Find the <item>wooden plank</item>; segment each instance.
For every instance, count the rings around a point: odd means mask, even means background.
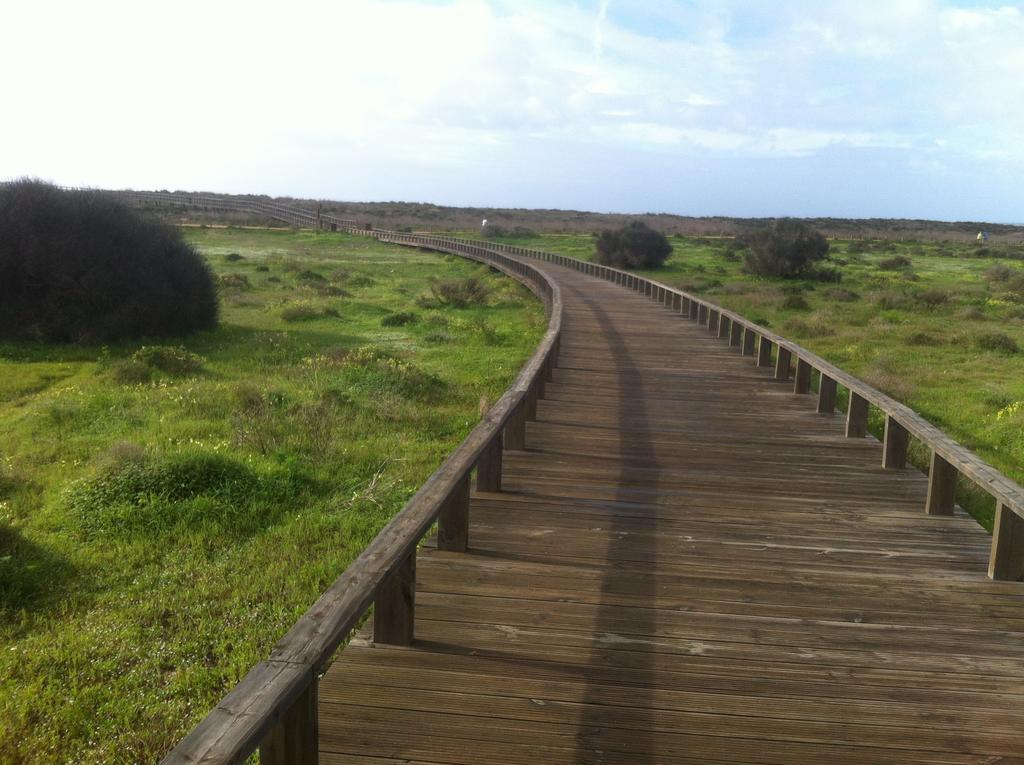
[[[739,347],[741,343],[743,329],[742,325],[731,319],[730,324],[729,347]]]
[[[937,453],[933,451],[929,473],[928,492],[926,502],[926,513],[930,515],[952,515],[954,511],[957,471],[953,466]]]
[[[801,395],[810,393],[811,387],[811,375],[812,369],[809,363],[802,359],[797,359],[796,372],[794,379],[794,393]]]
[[[416,554],[415,549],[399,567],[395,569],[382,586],[374,604],[373,632],[375,642],[396,645],[409,645],[413,642],[415,629],[416,571]]]
[[[437,542],[439,549],[456,552],[465,552],[468,546],[469,534],[470,488],[470,476],[468,472],[444,501],[439,514]]]
[[[883,467],[887,469],[902,469],[906,467],[909,442],[909,436],[907,431],[893,416],[887,416],[885,420],[883,448]]]
[[[753,330],[748,327],[744,327],[743,341],[741,355],[746,356],[753,355],[757,335]]]
[[[477,476],[476,481],[477,491],[488,492],[500,492],[502,485],[502,469],[503,447],[501,434],[496,434],[481,453],[476,465]]]
[[[1024,520],[1005,505],[998,503],[995,515],[989,567],[989,577],[996,580],[1019,581],[1024,578]]]
[[[318,698],[318,681],[314,679],[294,702],[279,722],[275,724],[260,743],[259,756],[260,765],[317,765],[319,761]]]
[[[858,394],[851,391],[847,413],[846,428],[846,436],[849,438],[862,438],[867,435],[868,429],[869,402]]]
[[[791,368],[791,354],[789,350],[781,347],[778,350],[774,376],[776,380],[784,381],[789,379]]]
[[[834,414],[835,410],[837,389],[837,384],[835,380],[822,373],[819,382],[819,393],[817,409],[817,413],[822,414]]]

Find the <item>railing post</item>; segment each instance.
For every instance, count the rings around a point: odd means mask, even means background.
[[[699,325],[706,325],[709,320],[709,310],[708,306],[704,304],[699,304],[698,309],[697,320]]]
[[[502,435],[499,431],[484,449],[479,458],[476,466],[477,470],[477,476],[476,485],[477,491],[496,492],[501,492],[502,454]]]
[[[731,318],[721,315],[720,314],[718,325],[718,338],[720,339],[728,337],[731,322]]]
[[[525,397],[513,410],[504,428],[504,450],[525,450],[526,446],[526,416]]]
[[[1018,581],[1024,578],[1024,520],[1009,507],[997,500],[988,573],[993,580]]]
[[[756,337],[756,333],[749,327],[745,327],[744,330],[743,341],[741,354],[745,356],[753,355],[754,351],[754,346]]]
[[[743,330],[743,326],[736,321],[732,321],[730,326],[729,345],[731,347],[736,347],[741,346]]]
[[[794,394],[806,394],[810,393],[811,373],[812,369],[809,363],[804,360],[797,358],[796,372],[794,380]]]
[[[791,363],[791,351],[780,346],[778,347],[774,376],[774,380],[785,381],[789,379]]]
[[[313,675],[309,684],[284,715],[271,728],[260,743],[259,750],[259,765],[317,765],[319,752],[318,717],[318,679]]]
[[[456,552],[465,552],[468,546],[469,527],[470,491],[470,477],[468,471],[442,503],[438,519],[438,532],[437,541],[439,549]]]
[[[682,308],[682,296],[678,293],[674,293],[673,298],[672,307],[675,312],[681,312]]]
[[[377,643],[393,645],[411,645],[414,639],[416,559],[416,546],[390,574],[384,582],[375,599],[373,625],[373,640]]]
[[[890,469],[902,469],[906,467],[909,438],[907,430],[891,416],[887,415],[885,420],[883,450],[883,468]]]
[[[761,367],[770,367],[771,365],[772,341],[761,335],[758,347],[758,354],[756,366]]]
[[[709,309],[707,326],[710,333],[717,333],[720,316],[719,310]]]
[[[690,320],[695,320],[698,318],[699,306],[696,301],[689,298],[685,298],[685,311],[684,311]]]
[[[926,504],[926,513],[930,515],[952,515],[954,511],[957,470],[935,451],[933,451],[930,465],[927,497]]]
[[[863,397],[851,390],[849,400],[846,425],[846,437],[851,438],[861,438],[867,436],[869,407],[869,402]]]
[[[834,414],[836,401],[837,385],[835,380],[821,372],[819,383],[819,395],[818,400],[817,413],[822,414]]]

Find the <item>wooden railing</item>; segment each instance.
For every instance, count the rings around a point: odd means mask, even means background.
[[[500,492],[503,451],[525,448],[526,422],[536,418],[537,405],[556,362],[561,337],[562,301],[558,286],[532,265],[473,241],[354,228],[353,232],[373,236],[381,240],[454,254],[487,264],[522,282],[544,300],[549,318],[546,335],[507,392],[492,406],[477,426],[382,531],[273,648],[268,659],[255,666],[186,738],[165,757],[163,763],[238,763],[258,748],[261,762],[285,765],[317,763],[318,756],[317,719],[317,681],[343,642],[373,604],[374,642],[407,645],[414,639],[416,550],[420,542],[436,522],[438,547],[445,550],[466,551],[468,542],[471,474],[475,469],[477,491]]]
[[[770,368],[779,382],[793,378],[793,393],[804,396],[812,391],[812,372],[819,374],[817,412],[834,414],[839,384],[849,390],[846,437],[865,437],[870,405],[886,415],[882,467],[894,469],[906,467],[909,437],[916,437],[931,450],[932,458],[925,512],[935,515],[952,514],[957,475],[965,476],[996,498],[997,510],[989,568],[992,579],[1016,580],[1024,576],[1024,490],[908,408],[809,351],[716,304],[689,293],[625,271],[543,251],[497,243],[380,230],[339,221],[338,228],[383,241],[455,254],[490,265],[525,284],[545,301],[550,321],[544,338],[511,387],[396,516],[274,647],[268,659],[255,666],[186,738],[163,759],[165,765],[240,763],[258,748],[261,763],[312,765],[318,761],[317,682],[344,641],[373,604],[374,642],[408,645],[415,635],[415,571],[417,546],[436,522],[439,548],[465,552],[468,544],[471,473],[475,470],[477,491],[501,491],[502,451],[525,448],[526,422],[535,419],[538,402],[556,364],[561,334],[562,302],[558,284],[521,258],[535,259],[587,273],[641,293],[699,323],[742,355],[756,357],[757,366]]]

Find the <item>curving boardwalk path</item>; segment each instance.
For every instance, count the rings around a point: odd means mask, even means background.
[[[1024,763],[1024,585],[986,579],[990,538],[967,516],[924,516],[925,477],[915,470],[882,470],[878,441],[844,437],[842,418],[817,415],[812,397],[799,395],[695,324],[620,286],[542,262],[563,287],[565,322],[559,365],[527,433],[528,451],[506,453],[502,493],[473,494],[469,553],[421,549],[417,566],[416,644],[408,648],[373,645],[366,630],[344,650],[319,685],[321,764],[548,764],[898,763],[1017,765]]]

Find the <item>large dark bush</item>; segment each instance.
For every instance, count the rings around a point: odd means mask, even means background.
[[[595,261],[600,264],[621,268],[653,268],[660,267],[674,250],[665,235],[651,228],[641,221],[635,221],[615,230],[602,232],[597,239]]]
[[[826,258],[829,251],[829,244],[823,235],[796,219],[785,218],[775,220],[766,227],[745,236],[744,269],[755,275],[787,278],[805,275],[812,271],[814,264]]]
[[[217,294],[211,271],[197,251],[174,227],[143,216],[108,193],[96,191],[67,191],[35,180],[21,180],[0,186],[0,337],[83,342],[105,341],[131,337],[176,335],[216,326],[218,312]]]

